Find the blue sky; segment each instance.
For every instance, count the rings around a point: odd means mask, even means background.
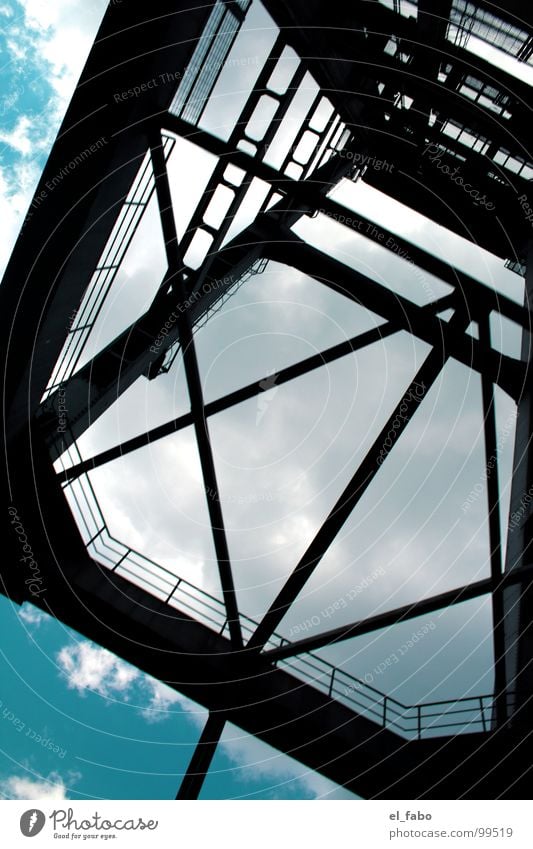
[[[3,683],[0,712],[0,788],[3,798],[136,799],[173,799],[206,717],[206,710],[151,679],[26,603],[21,609],[2,597],[0,603],[1,676]],[[201,794],[204,799],[313,799],[333,792],[334,797],[354,798],[349,794],[335,788],[331,783],[232,726],[227,727]]]
[[[0,217],[6,228],[0,251],[0,268],[4,267],[29,204],[34,190],[102,16],[105,5],[101,0],[91,0],[86,4],[62,0],[50,4],[37,0],[1,0],[0,5],[0,58],[1,78],[0,103]]]

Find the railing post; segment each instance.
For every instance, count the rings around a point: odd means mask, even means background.
[[[482,723],[483,727],[483,731],[485,732],[487,731],[485,718],[483,701],[483,697],[479,697],[480,706]]]
[[[104,526],[87,542],[85,547],[88,548],[103,532],[107,529],[105,523]]]
[[[181,582],[181,578],[178,578],[177,582],[168,596],[166,600],[167,604],[168,603],[178,588]],[[125,555],[124,555],[120,562],[127,556]],[[117,566],[119,565],[118,563]]]
[[[386,728],[387,714],[387,697],[385,694],[383,701],[383,727]]]
[[[418,739],[421,739],[422,726],[421,719],[421,706],[419,703],[417,706],[417,731]]]
[[[334,680],[336,669],[334,666],[330,677],[330,681],[328,695],[330,698],[332,694]]]
[[[113,571],[116,570],[129,555],[133,551],[129,547],[126,552],[121,557],[113,567]]]

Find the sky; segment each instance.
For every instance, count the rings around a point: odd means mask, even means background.
[[[240,610],[257,621],[262,617],[428,353],[429,346],[402,331],[359,352],[212,417],[210,428]],[[0,790],[5,798],[173,798],[206,718],[204,709],[158,683],[26,604],[20,611],[3,597],[0,606],[6,695],[2,704]],[[285,637],[312,635],[489,576],[480,378],[451,360],[277,631]],[[0,214],[8,235],[0,246],[0,269],[4,267],[105,7],[104,2],[0,2],[0,44],[5,85],[0,96]],[[383,319],[293,269],[271,262],[264,272],[243,285],[195,335],[206,402],[383,323]],[[90,479],[112,536],[220,599],[221,595],[196,447],[191,429],[186,429],[91,473]],[[490,693],[492,686],[491,612],[487,598],[483,598],[316,652],[322,658],[408,704]],[[200,798],[356,798],[233,727],[227,726]],[[334,199],[441,256],[453,254],[455,264],[520,303],[524,282],[495,258],[359,183],[344,180],[331,192]],[[165,271],[164,245],[153,201],[130,247],[80,364],[110,341],[148,307]],[[301,219],[293,229],[300,238],[422,305],[449,290],[430,275],[413,275],[411,264],[323,215]],[[84,458],[189,410],[180,354],[170,372],[152,381],[140,380],[78,440]],[[268,17],[255,2],[233,55],[249,57],[247,66],[225,70],[201,126],[225,139],[277,33]],[[179,139],[168,164],[180,238],[214,166],[214,158]],[[503,518],[507,512],[514,426],[514,404],[496,388]],[[284,144],[288,147],[318,87],[307,75],[298,94],[297,106],[269,152],[273,162]],[[265,185],[255,180],[227,239],[251,222],[265,194]],[[516,326],[493,326],[496,347],[517,356],[519,340]],[[425,635],[398,662],[385,664],[419,628]],[[290,50],[279,67],[279,87],[295,64]],[[204,258],[200,245],[188,257],[194,267]],[[217,197],[211,211],[216,217],[224,203]]]

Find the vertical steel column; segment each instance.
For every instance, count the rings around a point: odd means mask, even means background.
[[[154,130],[150,145],[162,227],[169,268],[169,281],[178,299],[177,324],[182,351],[194,425],[201,465],[208,508],[232,644],[234,648],[242,648],[243,642],[235,591],[213,456],[205,410],[200,374],[191,324],[187,309],[178,309],[187,300],[184,277],[184,271],[174,218],[168,174],[159,130]]]
[[[225,724],[224,718],[217,714],[209,713],[208,717],[200,738],[176,796],[176,800],[197,800],[200,793]]]
[[[485,460],[486,468],[488,521],[490,553],[490,569],[493,586],[491,596],[492,604],[494,661],[494,682],[496,723],[500,727],[507,719],[506,701],[505,660],[504,614],[502,588],[502,549],[499,507],[499,480],[494,389],[492,381],[485,373],[481,376],[484,425]],[[488,313],[479,323],[479,340],[489,348],[491,344],[490,319]]]
[[[508,712],[514,725],[522,725],[528,730],[533,696],[533,585],[527,567],[533,563],[533,483],[533,392],[531,380],[531,372],[533,337],[530,330],[523,330],[521,357],[528,369],[518,404],[513,465],[513,480],[512,484],[505,570],[512,573],[518,580],[503,590],[505,645],[505,668]],[[526,277],[525,306],[531,311],[533,307],[533,240],[531,238],[526,263]]]

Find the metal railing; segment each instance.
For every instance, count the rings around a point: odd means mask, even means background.
[[[229,284],[225,289],[221,290],[218,296],[210,305],[206,311],[196,318],[192,315],[192,326],[196,332],[200,329],[218,312],[223,308],[229,298],[233,297],[242,286],[252,278],[264,272],[268,264],[268,259],[260,258],[253,263],[242,275]],[[167,373],[172,367],[181,348],[181,344],[179,338],[166,349],[164,360],[157,373]]]
[[[309,652],[277,661],[275,665],[286,670],[306,684],[310,684],[380,726],[408,739],[417,739],[438,736],[450,736],[460,733],[487,732],[493,727],[494,695],[490,694],[411,705],[406,705],[336,666],[314,653]],[[176,609],[192,616],[223,636],[229,631],[224,602],[176,574],[173,570],[163,566],[114,538],[108,529],[89,477],[85,475],[64,484],[64,490],[89,553],[94,560],[130,581]],[[243,637],[250,637],[259,624],[244,614],[240,614]],[[265,645],[267,649],[277,648],[292,642],[275,632]],[[61,458],[61,464],[67,457],[72,462],[79,462],[83,459],[75,442]]]
[[[83,365],[83,354],[92,331],[101,313],[104,304],[155,190],[155,185],[149,151],[145,156],[132,186],[123,203],[105,247],[74,317],[69,326],[65,343],[57,361],[42,399],[44,401]],[[162,139],[165,158],[167,161],[175,145],[175,139],[164,133]]]

